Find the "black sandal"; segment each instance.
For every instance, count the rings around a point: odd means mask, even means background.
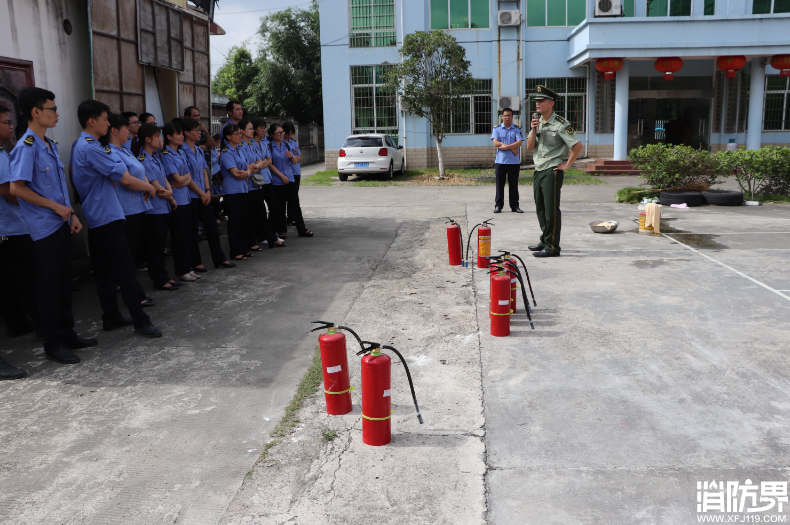
[[[256,247],[250,247],[249,249],[252,251],[263,251],[263,247],[262,249],[259,245],[256,245]]]
[[[247,257],[243,255],[241,256],[236,256],[235,255],[234,260],[238,261],[247,260]]]
[[[299,233],[298,236],[301,237],[313,237],[314,235],[314,233],[312,231],[308,230],[303,233]]]

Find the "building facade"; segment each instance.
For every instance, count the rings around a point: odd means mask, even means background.
[[[442,144],[447,167],[491,166],[494,154],[490,139],[491,129],[500,119],[502,106],[516,107],[516,124],[523,125],[534,110],[534,88],[543,83],[561,95],[555,110],[570,121],[584,145],[583,155],[621,159],[634,147],[664,141],[717,151],[732,142],[755,149],[761,145],[790,143],[790,80],[769,64],[772,57],[790,53],[790,0],[344,0],[340,3],[320,1],[324,115],[326,130],[326,169],[335,169],[338,152],[347,135],[375,132],[392,134],[405,147],[407,163],[412,168],[438,166],[429,123],[406,112],[381,89],[381,73],[400,59],[397,51],[405,34],[434,29],[447,30],[465,47],[476,86],[452,114],[451,132]],[[622,58],[622,67],[611,80],[595,69],[597,59]],[[729,75],[715,65],[722,56],[744,56],[746,65]],[[674,67],[683,62],[670,81],[656,67],[656,60],[674,57]]]

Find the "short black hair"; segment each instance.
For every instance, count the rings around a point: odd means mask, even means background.
[[[10,108],[9,108],[4,105],[0,104],[0,113],[11,113],[11,112]]]
[[[262,118],[252,118],[251,121],[253,125],[254,132],[258,133],[257,132],[258,128],[263,127],[264,129],[264,138],[266,134],[266,121]]]
[[[110,113],[110,107],[99,101],[92,99],[86,99],[78,107],[78,119],[80,124],[83,129],[86,128],[89,120],[99,118],[104,112]]]
[[[106,147],[109,143],[112,129],[120,130],[123,126],[128,126],[129,120],[125,113],[120,114],[110,113],[108,115],[108,120],[110,125],[106,134],[99,139],[100,143]]]
[[[18,141],[25,134],[28,129],[28,122],[23,115],[18,115],[18,124],[15,129],[15,139]]]
[[[200,112],[198,108],[194,106],[188,106],[184,111],[184,117],[187,118],[191,118],[192,110],[196,110],[199,112]]]
[[[39,107],[47,101],[50,100],[55,100],[55,95],[50,91],[36,87],[30,87],[22,89],[18,94],[17,101],[21,113],[28,121],[32,121],[32,109]]]
[[[146,113],[141,113],[138,118],[142,122],[140,123],[145,123],[145,121],[149,118],[154,118],[154,120],[156,120],[153,114],[145,112]]]
[[[238,105],[242,106],[240,102],[237,100],[229,100],[229,101],[226,105],[226,110],[229,114],[234,109],[234,105],[238,104]]]
[[[136,117],[138,116],[136,112],[128,111],[124,112],[122,112],[121,115],[125,117],[129,120],[131,120],[132,117]]]
[[[197,120],[189,118],[180,119],[180,123],[183,131],[184,132],[192,131],[199,128],[200,124]]]
[[[502,110],[503,116],[505,112],[510,112],[512,116],[514,113],[512,109],[508,107],[507,107]]]
[[[282,124],[283,130],[286,134],[291,133],[296,133],[296,129],[292,121],[287,121]]]
[[[167,123],[162,129],[162,134],[165,146],[169,145],[170,141],[167,136],[173,136],[177,134],[182,133],[181,125],[179,119],[174,119],[171,123]]]

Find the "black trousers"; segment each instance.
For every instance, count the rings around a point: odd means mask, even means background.
[[[287,202],[288,214],[288,220],[295,222],[296,229],[299,234],[303,234],[308,231],[305,225],[299,199],[299,183],[290,183],[284,186],[285,190],[285,197]]]
[[[166,246],[167,237],[170,223],[170,213],[164,214],[145,214],[146,248],[149,275],[155,287],[160,288],[169,282],[170,278],[166,270],[164,251]]]
[[[5,321],[6,326],[10,333],[28,327],[31,320],[38,323],[38,315],[35,288],[36,278],[33,241],[28,234],[10,236],[0,243],[0,310]]]
[[[135,269],[134,262],[124,230],[122,220],[117,220],[96,228],[90,228],[89,233],[89,242],[96,280],[98,297],[103,311],[102,318],[103,322],[111,322],[122,317],[117,300],[116,282],[120,285],[122,298],[128,309],[135,324],[149,320],[140,303],[140,286],[135,276]]]
[[[294,211],[294,205],[290,199],[287,203],[286,213],[287,219],[289,223],[294,220],[293,217],[295,216]],[[301,175],[294,175],[295,182],[288,184],[290,185],[294,185],[298,194],[299,189],[301,180]]]
[[[509,192],[509,205],[511,209],[515,209],[519,207],[519,193],[518,188],[519,164],[503,164],[495,163],[496,191],[495,202],[495,206],[502,208],[504,207],[504,185],[507,180]]]
[[[175,210],[170,214],[171,222],[170,226],[171,240],[171,249],[173,257],[175,269],[175,276],[181,276],[187,274],[192,270],[191,266],[192,246],[196,240],[192,232],[192,202],[188,204],[178,204]]]
[[[48,350],[75,337],[72,307],[72,257],[71,236],[68,223],[64,223],[58,230],[46,237],[33,242],[33,249],[36,271],[36,300],[38,308],[38,330],[44,338],[44,349]],[[113,282],[113,294],[115,294],[115,287]]]
[[[265,198],[267,185],[259,190],[252,191],[248,193],[247,214],[247,242],[250,247],[265,239],[271,246],[277,242],[277,237],[275,232],[270,226],[267,211]]]
[[[202,264],[199,248],[198,235],[198,223],[202,224],[204,232],[207,237],[213,264],[218,265],[227,260],[227,259],[221,247],[216,219],[211,205],[205,206],[198,197],[198,199],[192,199],[192,229],[194,238],[193,247],[193,251],[191,257],[193,267]]]
[[[145,212],[126,216],[123,227],[128,241],[130,252],[136,265],[140,260],[139,254],[143,251],[145,243]],[[138,281],[138,290],[141,301],[146,299],[146,295]]]
[[[246,212],[247,194],[243,193],[236,194],[224,195],[223,198],[228,219],[227,228],[231,257],[239,256],[248,253],[248,249],[246,235],[245,216]]]

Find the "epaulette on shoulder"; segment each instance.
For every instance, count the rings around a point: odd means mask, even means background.
[[[91,142],[89,141],[93,141],[96,140],[90,137],[85,137],[86,141]]]
[[[225,146],[222,150],[222,152],[227,152],[228,150],[227,146],[226,148]]]
[[[55,140],[50,138],[47,139],[52,143],[57,145],[59,143]]]
[[[555,119],[561,123],[566,123],[567,121],[563,118],[559,116],[556,116]]]
[[[24,140],[24,144],[31,146],[34,144],[34,140],[35,140],[32,135],[30,135]]]
[[[162,149],[162,154],[169,154],[170,152],[169,150],[165,149],[163,151]]]
[[[142,154],[138,157],[138,160],[142,161],[145,160],[145,155],[144,153]]]
[[[105,153],[110,154],[112,150],[111,149],[109,146],[106,146],[104,149]]]

